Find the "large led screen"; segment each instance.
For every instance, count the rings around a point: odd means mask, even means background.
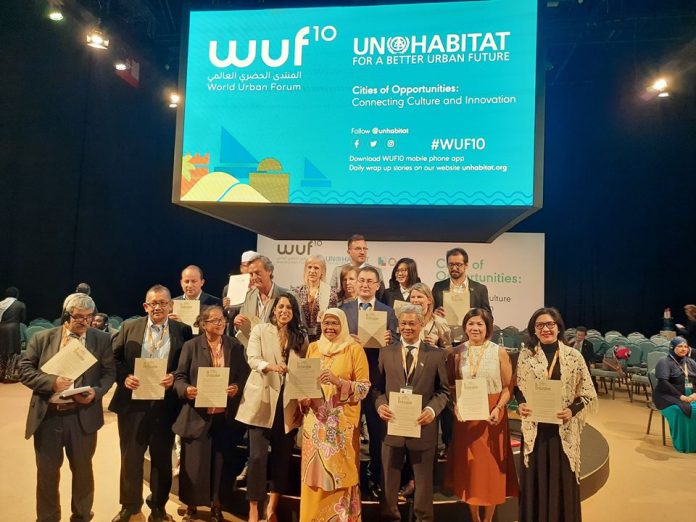
[[[179,195],[180,202],[218,202],[248,204],[448,206],[531,206],[534,202],[534,174],[537,36],[537,0],[484,0],[468,2],[342,7],[190,12],[186,55],[183,123],[180,122]]]

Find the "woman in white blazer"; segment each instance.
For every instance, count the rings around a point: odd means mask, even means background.
[[[307,345],[306,335],[302,325],[300,311],[296,301],[291,294],[285,293],[275,299],[270,315],[270,323],[257,324],[252,330],[247,350],[248,363],[252,371],[246,383],[236,419],[249,425],[249,453],[247,487],[247,498],[249,502],[249,522],[259,522],[259,502],[264,502],[266,495],[267,471],[270,467],[270,497],[266,511],[266,522],[277,522],[276,509],[281,495],[287,491],[289,463],[297,429],[302,419],[297,400],[287,400],[283,393],[287,366],[291,358],[304,357]],[[269,445],[272,449],[270,466],[268,466]]]

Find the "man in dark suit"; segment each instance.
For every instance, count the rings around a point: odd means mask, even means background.
[[[383,311],[387,313],[387,327],[384,340],[386,346],[390,345],[397,336],[397,321],[393,309],[377,300],[376,295],[380,283],[379,274],[375,268],[370,266],[365,266],[358,272],[357,287],[357,298],[342,305],[341,309],[345,312],[350,333],[357,341],[364,345],[367,340],[358,338],[358,325],[359,311]],[[369,438],[369,446],[370,462],[368,468],[368,493],[375,497],[379,495],[379,485],[381,474],[381,443],[383,427],[375,408],[375,387],[381,377],[378,367],[379,349],[367,348],[365,350],[368,361],[370,380],[372,387],[371,393],[362,401],[362,411],[365,415]]]
[[[421,395],[423,407],[421,413],[415,421],[421,426],[421,437],[417,438],[387,435],[382,446],[383,477],[384,493],[381,505],[382,520],[401,521],[398,505],[398,494],[406,453],[408,453],[413,469],[415,481],[414,510],[418,521],[433,521],[433,469],[438,433],[436,419],[445,407],[449,399],[449,388],[446,367],[445,352],[419,340],[424,321],[421,307],[406,304],[399,312],[400,341],[379,351],[379,369],[383,376],[379,395],[376,400],[378,415],[387,423],[395,418],[388,405],[390,393],[405,393]]]
[[[112,386],[115,378],[114,360],[109,335],[89,327],[95,307],[94,301],[85,294],[72,294],[65,300],[61,326],[38,333],[30,340],[25,356],[20,362],[22,383],[33,390],[25,433],[27,439],[33,436],[37,467],[37,521],[42,522],[61,522],[61,510],[59,492],[59,476],[65,450],[72,472],[71,522],[87,522],[93,518],[94,485],[92,460],[96,447],[98,429],[104,424],[102,398]],[[48,374],[41,370],[44,364],[75,338],[96,358],[96,362],[74,381],[64,376]],[[63,399],[60,395],[68,390],[90,385],[88,391]]]
[[[468,292],[469,296],[469,304],[471,308],[482,308],[492,313],[491,307],[489,302],[488,291],[486,286],[471,279],[466,276],[466,271],[468,267],[468,254],[463,248],[454,248],[446,252],[446,260],[450,278],[445,280],[436,282],[433,287],[432,291],[434,300],[435,314],[444,317],[445,313],[443,307],[443,292]]]
[[[155,285],[147,291],[144,306],[147,317],[126,321],[113,340],[113,349],[117,371],[117,389],[108,408],[117,414],[121,456],[120,497],[121,510],[111,522],[127,522],[132,520],[142,520],[141,508],[143,503],[143,467],[145,450],[149,449],[151,462],[150,485],[151,493],[146,502],[152,511],[147,522],[161,522],[172,519],[166,513],[165,508],[172,482],[172,454],[174,435],[171,428],[182,406],[173,388],[174,377],[183,343],[193,337],[189,326],[167,317],[172,305],[169,289],[161,285]],[[167,373],[160,383],[165,389],[164,400],[134,400],[131,393],[141,385],[134,373],[136,358],[163,358],[167,360]]]
[[[189,265],[182,271],[180,283],[182,288],[183,294],[175,298],[175,300],[199,300],[202,306],[221,305],[221,300],[203,291],[202,289],[205,282],[201,268],[195,265]]]
[[[574,345],[581,353],[589,370],[594,362],[594,350],[593,345],[590,341],[586,339],[587,333],[587,328],[583,326],[578,326],[576,329],[576,333]]]

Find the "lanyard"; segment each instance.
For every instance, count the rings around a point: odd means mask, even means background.
[[[164,343],[165,335],[169,334],[168,333],[168,323],[163,329],[156,343],[153,340],[152,329],[152,325],[147,328],[148,334],[148,342],[150,346],[149,350],[152,357],[154,357]]]
[[[546,372],[547,376],[547,379],[551,379],[551,376],[556,365],[559,355],[560,348],[555,351],[554,357],[551,363],[551,364]],[[535,353],[539,353],[540,349],[538,346]]]
[[[682,370],[683,372],[685,377],[685,381],[688,382],[689,377],[688,372],[688,367],[685,359],[684,361]],[[676,366],[680,366],[677,360],[671,355],[670,354],[670,358],[678,365]]]
[[[486,349],[488,345],[488,341],[480,348],[478,358],[475,365],[472,357],[473,347],[469,346],[468,351],[468,356],[471,378],[476,378],[479,369]]]

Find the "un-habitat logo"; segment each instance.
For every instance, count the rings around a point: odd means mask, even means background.
[[[238,40],[228,40],[227,57],[219,58],[217,39],[209,42],[209,59],[212,65],[219,68],[224,68],[232,66],[239,68],[245,68],[253,64],[257,59],[257,50],[259,43],[256,39],[246,42],[247,54],[241,58],[238,54]],[[337,37],[337,29],[333,26],[305,26],[298,30],[294,37],[292,49],[294,66],[301,66],[303,59],[303,48],[307,46],[312,42],[331,42]],[[281,39],[280,44],[280,50],[273,52],[271,48],[273,43],[268,39],[262,39],[260,43],[260,57],[262,62],[269,67],[276,68],[285,65],[290,56],[291,48],[290,39]]]

